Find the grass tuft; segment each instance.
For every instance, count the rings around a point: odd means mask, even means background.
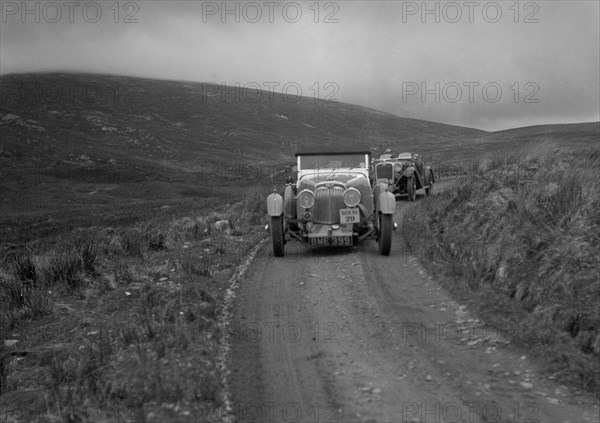
[[[221,375],[216,363],[220,332],[217,324],[223,292],[233,268],[246,253],[264,234],[255,227],[264,217],[264,194],[257,188],[240,195],[238,203],[213,210],[205,215],[191,217],[159,216],[127,228],[97,227],[76,230],[22,247],[10,244],[0,266],[0,383],[3,391],[17,398],[34,383],[39,389],[33,393],[35,407],[24,411],[17,410],[18,401],[8,402],[9,409],[0,416],[0,420],[14,412],[23,414],[23,421],[30,421],[39,414],[49,421],[175,421],[188,415],[199,417],[215,414],[221,406]],[[18,346],[33,350],[20,361],[4,350],[3,338],[19,329]]]
[[[496,161],[484,159],[477,168],[479,173],[460,179],[454,188],[434,199],[426,199],[407,213],[402,228],[408,247],[421,256],[434,273],[441,275],[451,291],[466,300],[471,299],[493,324],[501,328],[509,320],[524,327],[514,337],[514,341],[530,347],[548,363],[548,370],[567,380],[600,393],[600,312],[597,301],[600,296],[600,213],[600,163],[598,152],[567,153],[556,149],[554,144],[545,143],[512,153]]]
[[[144,238],[147,244],[148,248],[152,251],[159,251],[167,249],[165,241],[167,237],[167,232],[166,225],[159,222],[151,222],[147,224],[144,230]]]

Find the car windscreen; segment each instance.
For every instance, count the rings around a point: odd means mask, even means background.
[[[364,154],[342,154],[338,155],[334,154],[329,154],[327,155],[308,155],[300,156],[300,166],[301,170],[312,169],[316,170],[321,169],[353,168],[364,168],[366,167]]]

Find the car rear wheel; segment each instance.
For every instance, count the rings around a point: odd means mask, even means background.
[[[411,202],[415,200],[416,190],[416,180],[414,176],[412,176],[407,179],[407,185],[408,201],[412,201]]]
[[[271,231],[273,248],[273,252],[275,257],[280,257],[284,256],[284,243],[283,220],[283,216],[271,216]]]
[[[393,214],[381,214],[379,224],[379,234],[378,245],[380,254],[387,256],[390,254],[391,248],[393,228]]]
[[[428,186],[425,190],[426,196],[429,196],[433,191],[433,175],[431,172],[429,175],[428,182]]]
[[[433,184],[432,179],[430,176],[429,183],[429,184],[425,189],[426,196],[429,196],[433,191]]]

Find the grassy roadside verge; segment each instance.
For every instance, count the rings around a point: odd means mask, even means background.
[[[469,303],[486,321],[505,333],[515,343],[532,351],[551,378],[600,394],[600,263],[600,150],[565,152],[547,144],[541,144],[496,160],[483,159],[472,173],[459,178],[453,188],[439,195],[422,201],[406,214],[402,227],[402,234],[412,252],[421,258],[432,274],[458,298]]]
[[[149,220],[124,228],[98,227],[74,231],[61,237],[27,244],[4,255],[0,272],[0,421],[11,422],[118,422],[221,421],[220,377],[216,364],[220,339],[218,319],[230,275],[238,263],[263,236],[265,191],[258,187],[248,191],[240,201],[209,212]]]

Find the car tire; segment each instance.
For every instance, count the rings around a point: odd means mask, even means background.
[[[271,216],[271,230],[273,249],[273,253],[275,257],[284,257],[284,243],[283,220],[283,216]]]
[[[433,179],[430,175],[429,179],[429,183],[427,187],[425,188],[425,192],[426,196],[429,196],[433,191]]]
[[[407,180],[407,187],[408,201],[412,202],[413,201],[415,200],[416,190],[416,180],[414,176],[410,176]]]
[[[393,214],[380,214],[379,228],[380,234],[379,232],[378,245],[380,254],[386,256],[390,255],[392,241],[393,227]]]
[[[428,196],[433,193],[433,187],[434,181],[433,183],[434,178],[433,177],[433,173],[430,173],[429,176],[428,186],[425,191],[426,192],[426,196]]]

